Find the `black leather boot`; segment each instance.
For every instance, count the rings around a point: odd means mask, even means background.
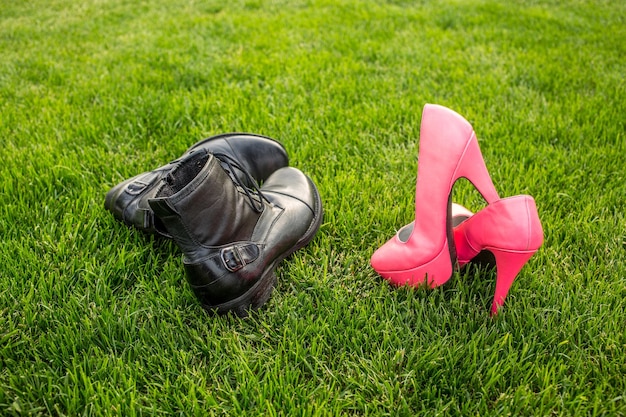
[[[243,170],[234,162],[220,155],[198,153],[193,157],[179,162],[164,179],[154,198],[149,199],[149,205],[183,252],[187,281],[204,308],[219,313],[233,312],[242,316],[264,304],[269,297],[276,280],[275,269],[279,262],[308,243],[315,235],[321,224],[323,215],[320,196],[313,182],[298,169],[290,167],[281,168],[269,176],[261,188],[248,186],[240,174]]]
[[[167,175],[177,163],[199,151],[208,151],[215,154],[221,154],[236,162],[243,169],[248,172],[254,181],[261,182],[278,169],[288,165],[288,156],[283,146],[273,139],[259,135],[243,133],[229,133],[208,138],[196,143],[190,148],[178,159],[153,171],[146,172],[126,180],[115,186],[106,194],[104,207],[113,213],[116,219],[120,220],[128,225],[150,233],[155,233],[167,237],[171,237],[165,228],[154,216],[147,200],[154,197],[161,179]],[[243,172],[238,172],[241,178],[249,182],[245,184],[249,187],[254,186]]]

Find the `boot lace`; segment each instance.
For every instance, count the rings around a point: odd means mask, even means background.
[[[248,198],[252,207],[255,212],[260,213],[262,212],[264,207],[263,200],[269,203],[270,202],[261,191],[255,179],[251,176],[247,170],[238,163],[239,162],[229,155],[222,153],[214,153],[212,154],[228,167],[226,168],[234,182],[241,187]],[[247,182],[243,182],[238,172],[242,172]],[[248,186],[245,184],[250,184],[251,188]]]

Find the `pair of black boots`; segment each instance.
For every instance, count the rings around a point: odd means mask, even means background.
[[[187,281],[204,308],[220,314],[230,312],[242,316],[264,304],[270,296],[276,281],[275,269],[279,262],[311,241],[321,225],[323,213],[319,192],[311,179],[296,168],[288,166],[288,156],[283,146],[271,138],[253,134],[231,133],[208,138],[197,143],[178,159],[153,171],[140,174],[113,187],[106,195],[105,206],[119,220],[138,229],[173,239],[182,251]]]

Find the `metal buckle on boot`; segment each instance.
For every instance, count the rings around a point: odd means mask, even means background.
[[[255,261],[260,256],[260,250],[258,245],[254,243],[246,243],[222,248],[220,252],[220,256],[224,265],[229,271],[234,272]]]
[[[126,187],[126,192],[131,195],[137,195],[144,191],[146,187],[150,184],[140,180],[135,180]]]
[[[245,264],[241,258],[240,254],[236,247],[230,246],[232,247],[223,248],[220,253],[221,258],[224,265],[230,272],[235,272],[245,266]]]

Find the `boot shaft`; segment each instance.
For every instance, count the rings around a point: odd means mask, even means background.
[[[225,170],[218,158],[208,152],[199,152],[179,163],[167,176],[157,192],[155,198],[149,200],[150,206],[156,215],[163,223],[187,257],[192,258],[202,256],[203,248],[220,245],[224,242],[244,241],[249,239],[263,210],[264,205],[260,198],[242,185],[233,169]],[[226,163],[227,168],[233,164]]]

